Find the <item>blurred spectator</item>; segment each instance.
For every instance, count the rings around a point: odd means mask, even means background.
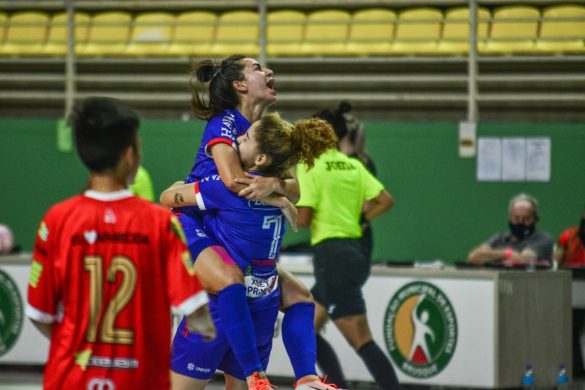
[[[479,265],[491,262],[525,263],[531,258],[539,260],[552,261],[553,245],[552,237],[548,233],[535,229],[540,218],[537,200],[528,194],[521,193],[511,199],[508,211],[508,219],[509,231],[496,234],[487,241],[471,251],[468,256],[468,262]]]
[[[579,226],[575,226],[568,228],[562,232],[558,240],[557,247],[554,254],[555,259],[559,265],[571,267],[585,267],[585,208],[581,217]]]
[[[0,255],[2,255],[11,253],[14,247],[14,236],[12,230],[8,226],[4,224],[0,224]]]

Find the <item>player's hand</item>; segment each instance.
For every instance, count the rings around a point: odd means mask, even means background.
[[[208,305],[206,304],[198,309],[187,317],[187,328],[192,332],[196,333],[201,334],[205,341],[210,341],[214,340],[217,336],[217,331],[214,324],[210,314]]]
[[[283,214],[288,221],[293,231],[296,232],[298,231],[297,221],[298,217],[298,211],[296,207],[289,199],[284,196],[280,195],[272,194],[262,200],[263,202],[276,207],[280,208]]]
[[[297,220],[298,218],[298,209],[286,198],[285,198],[289,204],[286,208],[281,208],[281,210],[283,214],[288,221],[291,227],[294,232],[298,232]]]
[[[244,172],[246,177],[233,179],[237,183],[247,185],[247,187],[239,192],[238,195],[251,200],[261,200],[274,192],[279,183],[278,179],[274,177],[265,177],[251,174]]]

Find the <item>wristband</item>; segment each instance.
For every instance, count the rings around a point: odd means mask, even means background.
[[[513,249],[510,247],[508,247],[505,251],[504,255],[504,259],[506,260],[509,259],[509,258],[512,254],[513,253]]]

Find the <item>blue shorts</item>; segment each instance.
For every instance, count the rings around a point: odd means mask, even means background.
[[[187,245],[190,251],[193,261],[195,261],[201,252],[205,249],[212,246],[222,246],[206,234],[203,225],[202,218],[198,218],[198,216],[191,213],[188,214],[184,213],[179,208],[177,216],[182,225],[185,236],[187,241]]]
[[[171,355],[171,371],[190,377],[203,380],[209,379],[214,375],[216,370],[220,370],[227,374],[244,381],[246,378],[229,343],[217,314],[216,297],[210,295],[210,311],[217,330],[217,338],[210,342],[205,342],[201,336],[188,331],[183,318],[178,328],[173,341]],[[264,370],[267,368],[274,334],[274,328],[280,305],[280,289],[269,295],[269,296],[248,301],[256,334],[257,348],[261,363]]]

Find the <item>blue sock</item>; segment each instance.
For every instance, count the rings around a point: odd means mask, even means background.
[[[231,347],[239,362],[246,378],[257,371],[263,371],[258,354],[254,327],[247,300],[245,286],[241,284],[232,284],[218,292],[218,310],[222,325]]]
[[[285,311],[282,326],[282,333],[283,341],[297,380],[306,375],[318,375],[315,368],[316,358],[316,344],[314,326],[314,322],[315,304],[310,302],[300,302],[291,306]]]

